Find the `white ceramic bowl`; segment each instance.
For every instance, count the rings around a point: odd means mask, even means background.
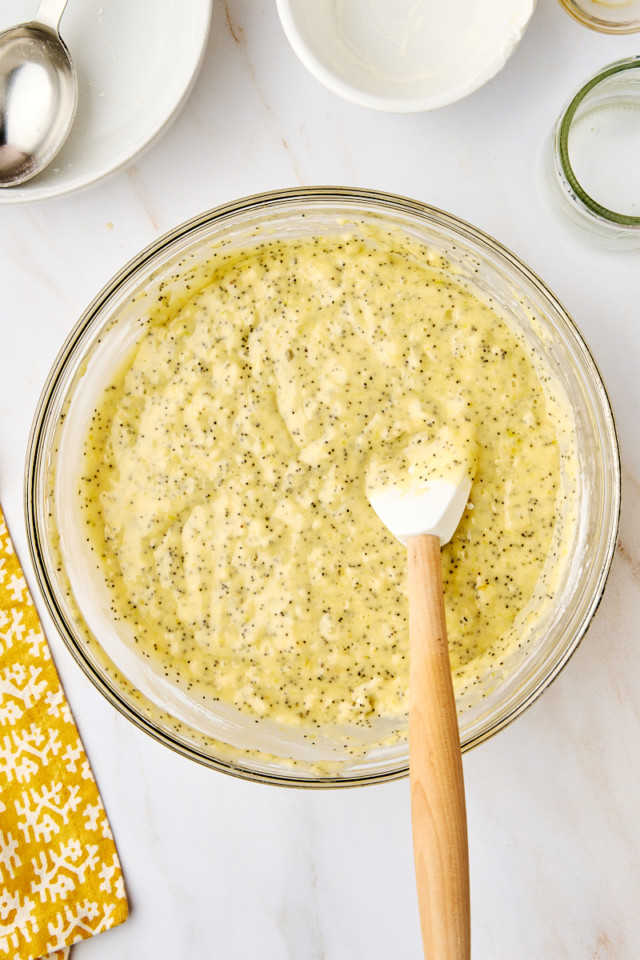
[[[473,92],[499,72],[519,42],[534,10],[535,0],[398,0],[392,3],[386,0],[277,0],[278,11],[284,31],[294,51],[313,76],[334,93],[363,106],[390,112],[415,112],[432,110],[454,102]]]

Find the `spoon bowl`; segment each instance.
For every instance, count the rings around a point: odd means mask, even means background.
[[[52,161],[66,140],[76,114],[78,85],[76,71],[67,48],[59,35],[58,25],[67,0],[43,0],[34,21],[11,28],[0,33],[0,187],[11,187],[34,177]]]

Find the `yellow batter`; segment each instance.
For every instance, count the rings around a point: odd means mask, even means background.
[[[443,551],[447,617],[454,675],[470,685],[502,658],[516,618],[525,610],[546,562],[558,521],[562,438],[572,424],[557,406],[552,417],[530,354],[503,321],[420,248],[365,229],[339,237],[268,242],[223,258],[210,284],[170,318],[152,320],[96,412],[87,438],[80,492],[82,509],[99,567],[109,582],[114,613],[132,626],[139,650],[184,687],[280,722],[316,728],[328,723],[368,725],[375,717],[400,716],[408,709],[408,637],[404,549],[383,527],[366,500],[364,480],[371,462],[407,465],[439,431],[463,448],[473,445],[477,463],[470,501],[453,541]]]

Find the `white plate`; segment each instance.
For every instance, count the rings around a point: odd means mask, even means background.
[[[61,34],[75,62],[79,78],[79,96],[77,116],[67,142],[49,167],[32,180],[16,187],[0,189],[0,203],[13,203],[56,197],[88,186],[120,169],[151,144],[176,116],[189,94],[198,72],[207,42],[211,12],[210,0],[70,0],[60,23]],[[0,0],[0,30],[34,18],[38,8],[38,0]]]

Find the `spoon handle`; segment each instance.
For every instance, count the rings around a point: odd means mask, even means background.
[[[62,15],[66,6],[68,0],[41,0],[39,8],[32,22],[49,27],[53,32],[57,33]]]
[[[408,539],[410,646],[410,712],[409,735],[411,803],[415,868],[424,955],[427,960],[470,960],[470,904],[467,825],[459,731],[453,690],[444,610],[440,542],[436,536],[422,535]]]

